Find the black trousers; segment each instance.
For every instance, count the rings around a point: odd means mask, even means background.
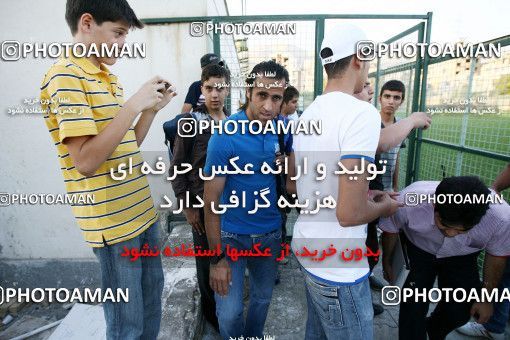
[[[478,272],[477,263],[478,252],[472,254],[439,259],[415,246],[412,242],[408,241],[407,246],[411,269],[403,288],[419,289],[421,293],[424,287],[427,293],[432,288],[437,276],[439,288],[465,288],[468,295],[471,288],[479,289],[481,285]],[[455,302],[452,298],[453,294],[450,293],[450,302],[444,302],[444,296],[428,318],[429,302],[401,302],[399,317],[399,339],[425,340],[427,333],[430,340],[444,339],[448,333],[469,321],[472,302]]]
[[[379,249],[379,243],[377,235],[377,226],[379,222],[379,218],[367,224],[367,231],[366,246],[372,250],[373,252],[377,252]],[[374,267],[376,266],[379,260],[378,256],[377,258],[371,256],[369,257],[368,258],[368,262],[370,270],[372,273]]]
[[[217,316],[216,315],[216,305],[214,297],[214,292],[210,286],[209,281],[209,270],[210,268],[209,257],[199,257],[195,257],[197,273],[197,279],[201,297],[201,303],[203,315],[217,330],[219,329]],[[209,249],[208,241],[205,232],[200,236],[192,227],[192,231],[194,246],[199,246],[203,249]],[[203,225],[205,225],[203,208],[200,211],[200,218]]]

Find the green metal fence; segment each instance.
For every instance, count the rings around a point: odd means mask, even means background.
[[[434,58],[423,62],[427,64],[421,69],[428,74],[422,80],[419,96],[411,92],[408,101],[412,96],[414,102],[419,99],[419,105],[415,106],[406,101],[401,107],[397,116],[404,117],[417,110],[428,112],[432,115],[432,128],[425,131],[418,131],[410,136],[410,148],[400,150],[401,163],[399,181],[400,188],[416,180],[439,180],[447,176],[476,175],[483,179],[489,186],[510,161],[510,35],[482,43],[502,44],[502,58]],[[377,69],[369,75],[374,83],[381,84],[390,79],[402,80],[410,90],[415,83],[419,68],[416,62],[409,62],[398,65],[391,65],[389,60],[380,60],[377,65]],[[504,197],[508,200],[510,196],[507,191]]]
[[[489,185],[510,160],[510,35],[489,42],[503,45],[503,57],[496,59],[468,59],[434,58],[416,56],[416,60],[380,58],[373,62],[369,77],[375,88],[374,104],[379,108],[378,93],[383,83],[391,79],[400,79],[406,86],[406,98],[396,117],[404,117],[415,111],[429,111],[434,113],[432,128],[426,131],[414,131],[410,134],[407,147],[400,152],[399,188],[418,180],[441,180],[444,176],[463,175],[478,175]],[[285,65],[289,71],[291,84],[297,87],[301,94],[299,109],[304,110],[317,95],[321,94],[325,78],[318,53],[326,28],[338,21],[355,20],[399,20],[404,23],[412,22],[413,26],[390,38],[386,42],[412,41],[429,43],[432,25],[432,12],[425,15],[291,15],[198,17],[144,19],[145,23],[151,25],[200,22],[221,23],[263,23],[267,22],[294,23],[297,27],[295,35],[259,35],[241,36],[218,34],[210,34],[213,51],[225,59],[234,76],[233,81],[242,83],[244,74],[262,60],[273,59]],[[235,86],[230,90],[229,107],[233,113],[244,98],[244,88]]]
[[[150,25],[193,23],[197,22],[214,24],[229,23],[267,23],[271,22],[286,23],[292,23],[296,25],[296,34],[290,35],[233,35],[214,33],[209,35],[212,45],[213,52],[221,56],[226,62],[234,76],[234,83],[244,80],[241,75],[250,69],[257,63],[263,60],[273,59],[282,64],[288,69],[290,76],[290,83],[299,89],[301,95],[299,105],[300,110],[304,110],[322,90],[324,85],[324,77],[323,68],[318,53],[326,27],[340,20],[345,21],[374,20],[393,20],[430,22],[431,14],[424,15],[293,15],[235,16],[190,17],[170,18],[152,18],[143,20],[145,24]],[[244,98],[244,89],[232,87],[228,107],[234,112]]]

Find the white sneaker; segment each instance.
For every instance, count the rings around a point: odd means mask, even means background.
[[[460,333],[468,336],[477,337],[482,337],[495,340],[504,340],[504,333],[498,333],[488,332],[483,325],[476,322],[469,322],[455,330]]]

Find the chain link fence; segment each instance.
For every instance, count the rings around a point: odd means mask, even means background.
[[[425,131],[419,131],[411,133],[406,147],[400,151],[399,190],[416,180],[440,180],[446,176],[477,175],[489,186],[510,161],[510,35],[489,41],[502,46],[502,55],[498,58],[421,58],[417,56],[414,60],[383,57],[373,62],[369,78],[376,91],[373,103],[379,110],[379,90],[386,81],[397,78],[406,85],[406,98],[397,113],[397,118],[403,118],[415,111],[428,111],[433,117],[432,127]],[[295,34],[231,34],[209,33],[214,52],[222,56],[232,73],[232,84],[227,106],[231,113],[236,112],[245,99],[244,81],[248,72],[260,61],[272,59],[284,65],[289,72],[291,84],[301,92],[297,110],[303,111],[322,90],[326,79],[318,53],[325,30],[337,22],[347,20],[357,23],[367,21],[379,21],[386,26],[392,21],[418,20],[418,24],[387,40],[386,43],[401,42],[430,42],[432,12],[422,15],[277,15],[233,17],[171,18],[146,20],[151,24],[193,22],[260,24],[278,23],[295,25]],[[507,190],[505,198],[510,200],[510,195]]]
[[[487,58],[430,59],[428,66],[423,110],[432,116],[432,127],[418,135],[413,180],[440,180],[445,177],[467,175],[479,176],[489,187],[510,161],[510,48],[509,44],[510,36],[490,41],[496,44],[501,44],[501,57]],[[414,64],[400,65],[401,70],[389,61],[381,59],[378,70],[372,72],[370,80],[380,85],[391,79],[401,80],[406,86],[407,97],[397,113],[397,117],[407,117],[413,110],[411,102],[414,95],[412,87],[414,82],[415,70]],[[411,171],[407,165],[408,150],[402,149],[400,153],[399,188],[404,187]],[[510,196],[507,191],[504,196],[508,200]],[[376,97],[374,104],[379,105]]]

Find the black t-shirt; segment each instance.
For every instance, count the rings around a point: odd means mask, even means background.
[[[185,99],[185,103],[190,104],[191,104],[193,108],[195,108],[200,104],[204,103],[204,98],[201,91],[201,81],[199,80],[192,83],[189,88]]]

